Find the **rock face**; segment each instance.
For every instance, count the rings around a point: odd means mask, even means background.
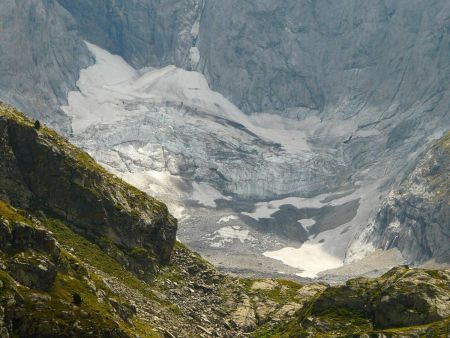
[[[72,14],[78,24],[78,28],[85,39],[114,53],[120,55],[136,68],[140,68],[148,66],[157,67],[173,64],[189,68],[191,57],[190,49],[194,47],[199,33],[199,22],[203,7],[204,0],[172,0],[163,2],[152,0],[113,1],[98,0],[86,2],[75,2],[68,0],[56,0]]]
[[[91,238],[108,240],[131,252],[137,257],[146,250],[158,262],[168,261],[175,241],[176,221],[168,212],[165,205],[123,182],[107,172],[99,166],[85,153],[70,144],[64,139],[43,125],[38,131],[30,121],[12,108],[2,105],[0,109],[1,157],[9,160],[2,163],[0,182],[6,182],[2,186],[2,193],[11,204],[24,208],[32,206],[57,215]]]
[[[51,0],[33,0],[24,2],[19,0],[5,0],[0,3],[0,17],[2,36],[6,37],[0,44],[0,95],[1,99],[20,108],[30,116],[44,120],[55,128],[67,134],[70,130],[70,119],[58,108],[67,101],[67,93],[75,88],[75,83],[78,78],[80,69],[87,67],[92,61],[87,49],[75,30],[75,22],[68,12],[55,1]]]
[[[416,0],[412,9],[410,1],[359,1],[349,0],[337,2],[331,0],[305,1],[227,1],[211,0],[206,2],[201,24],[199,46],[202,65],[213,87],[223,93],[246,111],[282,110],[292,106],[321,111],[323,115],[339,113],[350,117],[365,112],[364,103],[377,117],[382,118],[376,111],[386,109],[394,102],[401,111],[421,98],[425,100],[433,92],[438,92],[441,85],[448,82],[449,66],[444,61],[449,55],[448,45],[449,35],[445,28],[448,24],[450,7],[446,1],[437,0],[431,1]]]
[[[97,306],[94,311],[93,304],[86,299],[90,296],[84,291],[90,286],[96,288],[95,283],[85,268],[75,259],[64,250],[49,231],[43,227],[39,220],[27,218],[24,212],[14,208],[0,200],[0,337],[39,337],[72,336],[78,335],[85,336],[132,337],[121,325],[100,312]],[[82,304],[85,297],[84,306],[72,304],[67,300],[75,293],[80,297]],[[126,307],[131,305],[124,304],[120,306]],[[98,286],[102,285],[96,280]],[[82,299],[78,292],[82,294]]]
[[[338,2],[330,0],[308,1],[250,1],[188,0],[164,2],[150,0],[73,2],[68,0],[30,1],[24,6],[9,0],[0,7],[7,36],[22,36],[20,45],[9,39],[2,43],[1,68],[14,70],[13,77],[6,71],[0,78],[0,96],[7,101],[18,104],[28,113],[43,118],[61,130],[68,131],[67,118],[55,113],[66,100],[68,91],[74,87],[80,69],[93,62],[80,37],[121,55],[134,67],[161,67],[170,64],[202,72],[213,89],[217,90],[246,113],[269,112],[302,121],[306,118],[313,118],[324,122],[306,138],[315,152],[326,150],[349,168],[345,176],[361,181],[360,173],[368,168],[375,179],[389,174],[392,179],[406,168],[404,156],[418,150],[429,139],[450,126],[450,118],[446,108],[450,99],[447,89],[449,81],[449,34],[447,30],[450,14],[449,4],[444,0],[415,0],[412,7],[410,1],[361,1],[349,0]],[[328,165],[318,161],[316,169]],[[42,113],[44,107],[51,107],[48,114]]]
[[[439,262],[450,263],[450,244],[448,240],[450,235],[450,182],[449,178],[450,158],[450,133],[447,133],[443,138],[433,144],[431,148],[423,157],[414,169],[404,180],[397,189],[393,190],[383,204],[373,221],[356,242],[361,243],[372,243],[375,247],[385,249],[398,248],[410,263],[422,263],[433,258]]]
[[[188,69],[197,69],[206,75],[212,88],[222,93],[245,112],[274,110],[283,113],[329,116],[351,117],[361,119],[361,125],[371,123],[383,127],[385,121],[403,121],[391,136],[390,145],[400,136],[407,137],[422,123],[420,117],[405,113],[418,112],[434,119],[445,114],[442,109],[449,98],[444,89],[448,83],[450,69],[446,61],[449,56],[447,28],[450,8],[445,0],[415,0],[413,7],[407,0],[393,2],[348,0],[338,3],[331,0],[307,1],[252,1],[186,0],[161,3],[153,0],[111,1],[91,1],[87,3],[76,3],[66,0],[34,0],[20,6],[13,0],[2,2],[2,20],[10,36],[18,36],[17,27],[22,27],[21,35],[27,45],[2,42],[2,61],[7,69],[17,69],[14,75],[30,81],[28,70],[30,64],[38,65],[38,70],[32,70],[36,77],[45,71],[49,81],[38,87],[46,92],[34,94],[13,86],[3,87],[3,98],[11,97],[23,105],[15,94],[21,93],[53,104],[65,100],[68,89],[74,86],[78,71],[89,62],[88,54],[76,31],[86,39],[124,57],[129,63],[138,68],[146,66],[159,67],[172,64]],[[1,82],[9,85],[12,76],[4,75]],[[15,55],[24,56],[14,64]],[[38,113],[42,107],[36,106],[32,111]],[[411,116],[397,120],[397,115]],[[36,17],[40,20],[30,21],[28,17]],[[47,55],[48,47],[54,52]]]
[[[1,233],[0,242],[2,245],[2,251],[11,254],[16,254],[31,250],[39,254],[34,254],[31,258],[19,255],[10,261],[8,271],[14,278],[22,284],[35,289],[42,290],[48,290],[52,288],[55,280],[58,269],[63,268],[60,252],[55,239],[51,236],[49,232],[41,228],[35,228],[23,222],[14,222],[10,223],[7,219],[3,219],[0,224]]]

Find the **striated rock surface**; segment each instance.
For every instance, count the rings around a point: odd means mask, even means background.
[[[191,50],[195,45],[198,38],[200,21],[204,0],[172,0],[163,2],[152,0],[113,1],[96,0],[87,2],[75,2],[68,0],[55,0],[60,4],[74,17],[78,28],[85,39],[114,53],[120,55],[136,68],[140,68],[148,66],[157,67],[173,64],[189,68],[191,64]]]
[[[377,121],[392,117],[396,105],[399,115],[414,104],[419,106],[427,102],[436,107],[440,99],[449,97],[438,89],[449,81],[448,50],[449,33],[444,29],[448,24],[450,7],[446,1],[438,0],[393,1],[348,0],[337,2],[332,0],[246,1],[233,0],[229,1],[207,0],[202,18],[199,45],[202,69],[208,77],[213,88],[224,94],[245,111],[283,110],[290,107],[301,107],[307,110],[319,110],[322,116],[340,114],[347,117],[370,114]],[[438,112],[426,111],[427,116]]]
[[[88,66],[92,61],[88,51],[75,29],[76,24],[70,14],[54,0],[32,0],[28,1],[14,0],[5,0],[0,3],[0,27],[3,38],[0,44],[0,99],[18,107],[30,116],[44,120],[58,130],[65,133],[71,132],[70,119],[61,111],[60,106],[67,102],[67,93],[74,89],[80,70]]]
[[[375,247],[385,249],[398,248],[409,263],[419,264],[431,259],[441,263],[450,263],[450,257],[450,152],[450,133],[447,133],[443,138],[433,144],[416,166],[396,189],[391,192],[372,222],[355,243],[371,243]]]

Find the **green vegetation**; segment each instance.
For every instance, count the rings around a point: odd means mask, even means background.
[[[436,142],[437,146],[444,150],[448,153],[450,154],[450,132],[447,132],[443,137]]]
[[[117,262],[106,254],[98,247],[74,232],[58,220],[41,221],[46,226],[66,249],[70,249],[71,253],[63,249],[58,259],[60,267],[53,284],[49,290],[44,292],[21,286],[15,287],[11,278],[7,272],[0,270],[0,300],[8,295],[6,293],[18,294],[24,301],[27,317],[27,332],[37,332],[41,335],[51,335],[56,329],[59,335],[68,334],[73,328],[73,323],[76,318],[80,332],[114,332],[118,330],[130,334],[137,334],[143,337],[159,337],[150,325],[137,318],[133,318],[133,327],[116,317],[108,298],[113,297],[126,305],[127,301],[112,293],[97,274],[88,271],[84,266],[85,262],[120,279],[132,288],[140,290],[149,297],[153,296],[145,283],[135,277]],[[26,213],[0,201],[0,216],[8,220],[13,224],[19,221],[32,227],[33,221],[25,217]],[[4,261],[18,259],[33,266],[38,266],[45,254],[28,250],[9,255],[2,253],[0,257]],[[98,291],[105,296],[99,300]]]
[[[241,278],[240,283],[245,287],[246,293],[255,296],[257,296],[262,299],[268,299],[278,304],[286,304],[286,303],[299,300],[298,294],[297,296],[298,290],[302,289],[302,285],[297,283],[293,281],[280,279],[274,280],[275,284],[273,288],[261,289],[256,289],[256,290],[252,288],[255,282],[265,282],[261,279],[254,280],[256,279]]]
[[[4,218],[10,222],[21,222],[29,224],[32,224],[25,216],[24,212],[14,208],[8,204],[2,201],[0,201],[0,217]]]
[[[125,268],[116,260],[102,250],[95,244],[89,241],[82,236],[74,232],[66,225],[59,220],[49,219],[46,224],[47,228],[51,231],[55,237],[65,248],[70,250],[73,254],[84,262],[99,270],[103,271],[108,274],[116,277],[122,282],[132,288],[140,291],[146,296],[152,298],[153,296],[147,284],[135,276]],[[113,248],[113,243],[109,245]]]

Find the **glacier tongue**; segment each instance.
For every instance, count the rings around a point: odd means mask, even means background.
[[[258,199],[293,194],[307,196],[337,188],[345,181],[345,161],[336,150],[324,149],[312,149],[307,139],[320,123],[317,118],[295,119],[267,114],[246,115],[219,93],[211,91],[203,75],[197,72],[187,71],[171,66],[160,69],[149,69],[135,70],[120,57],[87,43],[89,49],[96,57],[96,64],[82,71],[77,85],[80,91],[70,93],[67,106],[61,108],[73,119],[73,140],[86,149],[99,161],[122,172],[140,173],[150,170],[166,171],[189,180],[205,182],[225,194]]]

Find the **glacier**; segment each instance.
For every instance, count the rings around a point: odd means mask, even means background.
[[[355,139],[377,136],[377,130],[358,131],[354,122],[344,121],[335,129],[336,121],[298,114],[294,117],[265,113],[245,114],[222,95],[210,89],[204,75],[198,72],[180,69],[175,66],[135,69],[122,58],[86,41],[87,46],[96,63],[81,71],[77,84],[78,90],[68,93],[68,104],[60,108],[72,119],[71,140],[86,150],[102,165],[137,187],[163,200],[180,222],[179,238],[201,252],[214,262],[222,261],[223,256],[234,255],[234,259],[247,255],[261,259],[278,259],[285,263],[272,269],[278,271],[290,265],[291,273],[303,277],[314,277],[324,270],[340,267],[346,262],[348,245],[368,219],[381,194],[379,189],[388,179],[371,174],[356,173],[343,149],[345,143],[338,141],[332,146],[323,140],[339,140],[352,134]],[[310,261],[311,255],[319,252],[325,264],[300,263]],[[235,268],[236,262],[230,259],[224,268]],[[335,211],[339,215],[330,227],[329,221]],[[227,253],[210,251],[226,247]],[[286,251],[293,258],[285,260]],[[295,217],[293,224],[285,221]],[[226,227],[220,226],[222,222],[230,223]],[[273,224],[272,230],[265,224]],[[194,217],[200,214],[206,217]]]

